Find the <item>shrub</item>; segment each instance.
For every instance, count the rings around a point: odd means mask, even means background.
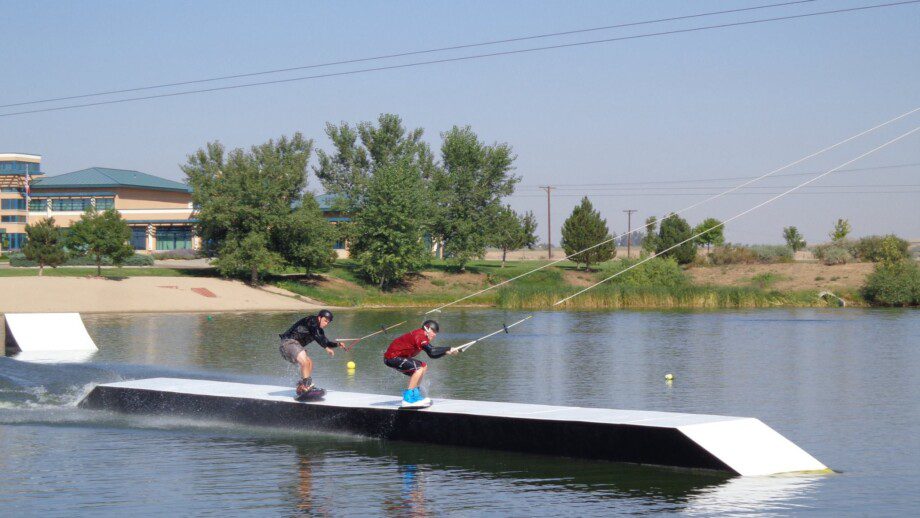
[[[190,249],[178,249],[167,251],[154,253],[152,257],[157,260],[167,260],[171,259],[188,260],[201,258],[206,256],[201,251]]]
[[[892,306],[915,306],[920,305],[920,266],[911,261],[902,261],[888,264],[883,263],[876,265],[874,272],[868,276],[866,283],[862,290],[862,294],[867,301],[875,305]]]
[[[749,248],[737,245],[733,245],[729,243],[722,247],[715,248],[709,255],[710,264],[717,265],[744,264],[750,264],[758,262],[756,255]]]
[[[123,262],[122,266],[152,266],[154,263],[154,259],[151,255],[135,254],[129,257]],[[38,266],[38,262],[27,260],[23,253],[16,253],[10,255],[10,265],[14,267],[31,267]],[[95,266],[96,264],[93,258],[88,256],[78,256],[67,259],[63,266]],[[103,258],[102,263],[103,266],[112,266],[112,261],[108,258]]]
[[[823,262],[826,265],[846,264],[854,261],[854,256],[847,248],[835,246],[831,245],[832,246],[827,246],[821,250],[821,254],[816,254]]]
[[[793,262],[793,253],[790,247],[783,245],[753,245],[749,247],[751,251],[755,256],[758,262],[767,264],[789,262]]]
[[[869,236],[859,239],[854,245],[856,256],[860,261],[883,262],[893,263],[909,257],[908,249],[910,244],[905,240],[900,238],[892,234],[884,236]]]
[[[674,258],[656,257],[641,264],[612,279],[611,282],[633,286],[643,286],[678,287],[688,285],[689,281]],[[638,259],[633,260],[625,259],[614,263],[610,269],[603,272],[602,277],[607,278],[640,262]]]

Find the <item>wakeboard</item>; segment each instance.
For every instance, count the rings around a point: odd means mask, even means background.
[[[295,400],[302,402],[308,401],[312,401],[321,400],[326,394],[326,390],[321,388],[315,387],[307,391],[302,394],[295,396]]]

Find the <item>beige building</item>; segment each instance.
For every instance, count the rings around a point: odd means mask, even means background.
[[[7,234],[2,243],[4,249],[18,250],[25,243],[25,225],[52,216],[58,226],[67,227],[78,220],[87,208],[94,207],[99,211],[115,207],[132,229],[131,243],[138,252],[152,253],[171,250],[200,248],[200,239],[195,235],[191,191],[187,185],[137,171],[97,167],[90,168],[50,177],[43,177],[40,168],[41,157],[37,155],[0,154],[0,183],[3,187],[3,220],[0,224],[0,234]],[[26,192],[27,177],[31,188]]]

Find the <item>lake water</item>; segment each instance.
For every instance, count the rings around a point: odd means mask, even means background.
[[[920,312],[908,310],[807,309],[695,312],[547,312],[458,356],[434,360],[424,386],[431,396],[549,404],[753,416],[759,418],[839,473],[819,476],[731,477],[590,461],[383,441],[340,434],[258,428],[183,418],[127,416],[76,408],[76,403],[97,383],[163,375],[293,385],[297,374],[277,353],[277,335],[299,316],[292,314],[158,314],[88,315],[83,318],[100,351],[84,363],[38,364],[0,357],[0,513],[6,516],[287,516],[310,515],[361,516],[493,515],[550,516],[674,513],[784,515],[805,512],[830,515],[914,515],[920,505]],[[313,344],[316,383],[331,389],[400,394],[406,380],[380,362],[386,339],[376,339],[329,358]],[[442,331],[435,344],[456,345],[528,314],[472,308],[439,314]],[[421,320],[416,310],[339,311],[327,332],[332,337],[360,336],[391,322]],[[344,367],[349,359],[358,363],[352,375]],[[663,380],[666,373],[676,375],[672,384]]]

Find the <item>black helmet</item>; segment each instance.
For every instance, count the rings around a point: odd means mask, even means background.
[[[318,312],[317,317],[325,318],[330,322],[332,322],[333,318],[333,316],[332,312],[326,309],[323,309]]]
[[[433,332],[438,333],[439,331],[439,323],[434,320],[426,320],[423,324],[423,328],[426,328]]]

